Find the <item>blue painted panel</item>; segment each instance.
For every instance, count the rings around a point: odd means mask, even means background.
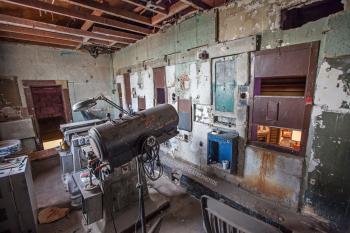
[[[228,60],[226,61],[220,61],[216,62],[215,67],[215,85],[214,89],[215,95],[214,93],[215,99],[215,110],[222,112],[234,112],[234,91],[236,84],[234,74],[234,60]]]
[[[225,160],[231,161],[232,159],[232,153],[233,155],[232,147],[232,143],[222,142],[219,147],[218,159],[219,160],[217,161],[221,163],[224,159]]]
[[[208,137],[207,160],[208,164],[215,162],[220,163],[224,160],[228,160],[230,163],[230,173],[235,174],[237,170],[238,156],[238,140],[239,136],[237,132],[230,132],[228,133],[224,133],[218,134],[208,133]]]

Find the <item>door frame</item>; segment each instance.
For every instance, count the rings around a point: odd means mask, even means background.
[[[67,123],[72,122],[72,113],[70,100],[69,96],[68,81],[66,80],[22,80],[22,84],[26,101],[28,115],[32,117],[34,124],[35,129],[37,134],[40,141],[40,146],[42,150],[43,148],[42,140],[41,138],[38,121],[35,112],[34,104],[31,89],[33,87],[42,87],[59,86],[61,87],[61,91],[63,104],[64,118],[66,122]]]

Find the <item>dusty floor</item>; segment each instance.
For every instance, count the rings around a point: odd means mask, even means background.
[[[161,179],[150,185],[157,191],[169,198],[170,202],[170,206],[167,210],[161,226],[160,233],[177,233],[182,232],[187,233],[199,233],[204,232],[202,225],[202,221],[200,205],[199,201],[192,197],[182,188],[174,184],[164,177],[161,178]],[[32,167],[34,183],[37,200],[38,209],[50,206],[67,207],[69,206],[69,195],[65,190],[61,178],[60,167],[59,162],[59,158],[55,157],[55,158],[32,162]],[[49,224],[43,224],[39,225],[39,233],[44,233],[48,232],[53,233],[77,233],[84,232],[81,221],[81,210],[72,210],[68,216],[56,222]],[[151,191],[150,195],[153,195]]]

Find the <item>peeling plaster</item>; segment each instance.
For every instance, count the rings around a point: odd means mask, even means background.
[[[350,103],[349,86],[349,75],[344,73],[341,69],[333,67],[325,60],[321,65],[318,76],[316,82],[315,104],[321,106],[322,110],[333,111],[338,111],[344,103],[343,102],[345,101]]]

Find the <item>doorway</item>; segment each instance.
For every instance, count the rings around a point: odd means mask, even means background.
[[[63,136],[60,130],[60,124],[66,123],[64,117],[64,113],[62,93],[61,86],[49,86],[45,87],[31,87],[31,91],[33,100],[33,104],[36,118],[38,123],[39,134],[41,138],[43,145],[43,149],[50,149],[60,145],[62,142]]]
[[[72,119],[71,114],[71,108],[69,98],[69,93],[67,83],[66,81],[58,80],[39,80],[41,81],[24,80],[23,83],[25,95],[27,102],[28,113],[33,117],[40,140],[42,149],[47,150],[52,149],[60,145],[63,140],[63,135],[60,129],[60,125],[66,123],[71,122]]]

